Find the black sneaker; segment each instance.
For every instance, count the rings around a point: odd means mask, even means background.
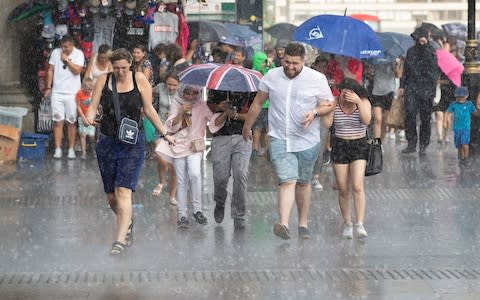
[[[183,229],[187,229],[188,227],[189,222],[187,218],[187,217],[184,216],[180,218],[177,222],[177,228]]]
[[[303,227],[298,227],[298,232],[299,238],[304,239],[309,239],[310,237],[310,233],[308,228],[301,226]]]
[[[242,230],[246,228],[245,221],[244,219],[235,218],[234,221],[234,229],[238,230]]]
[[[407,146],[407,148],[403,149],[402,152],[404,154],[408,154],[416,152],[416,148],[415,147]]]
[[[203,215],[201,211],[199,211],[193,214],[194,219],[195,217],[196,222],[200,224],[205,225],[208,223],[207,218]]]
[[[419,154],[421,155],[425,155],[426,153],[426,146],[420,146],[419,150]]]
[[[217,223],[221,223],[223,221],[224,217],[224,213],[225,207],[220,205],[218,203],[215,205],[214,214],[214,218]]]

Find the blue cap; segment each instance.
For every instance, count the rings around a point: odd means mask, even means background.
[[[465,97],[469,95],[469,92],[467,87],[462,86],[455,88],[454,96],[457,97]]]

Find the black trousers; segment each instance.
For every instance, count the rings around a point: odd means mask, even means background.
[[[426,148],[430,144],[431,130],[431,116],[433,109],[433,97],[426,96],[421,94],[414,93],[405,94],[405,120],[406,138],[408,143],[408,147],[416,148],[417,140],[419,140],[420,147]],[[417,114],[420,114],[420,120],[419,137],[417,137]]]

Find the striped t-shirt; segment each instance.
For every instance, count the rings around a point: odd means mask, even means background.
[[[335,109],[334,116],[334,121],[335,135],[341,138],[345,138],[353,136],[358,136],[366,133],[367,126],[361,122],[360,118],[360,114],[358,108],[354,112],[350,114],[344,113],[339,104],[337,104]]]

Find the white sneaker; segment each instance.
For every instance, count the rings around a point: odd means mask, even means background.
[[[175,198],[170,198],[169,200],[169,204],[173,206],[176,206],[177,204],[177,202]]]
[[[319,191],[323,190],[323,186],[322,185],[317,178],[313,178],[311,184],[314,189],[318,191]]]
[[[366,238],[368,235],[363,225],[364,224],[356,224],[355,227],[356,236],[359,238]]]
[[[56,148],[54,153],[53,158],[57,159],[61,159],[62,157],[62,149],[60,148]]]
[[[68,159],[74,159],[76,158],[75,151],[73,148],[70,148],[68,151]]]
[[[387,133],[387,135],[388,139],[393,140],[397,139],[396,138],[395,133],[391,132],[392,133]]]
[[[352,239],[353,237],[353,225],[351,224],[345,224],[345,226],[343,232],[342,237],[346,239]]]
[[[398,133],[399,140],[402,142],[405,142],[406,140],[405,130],[399,130]]]

